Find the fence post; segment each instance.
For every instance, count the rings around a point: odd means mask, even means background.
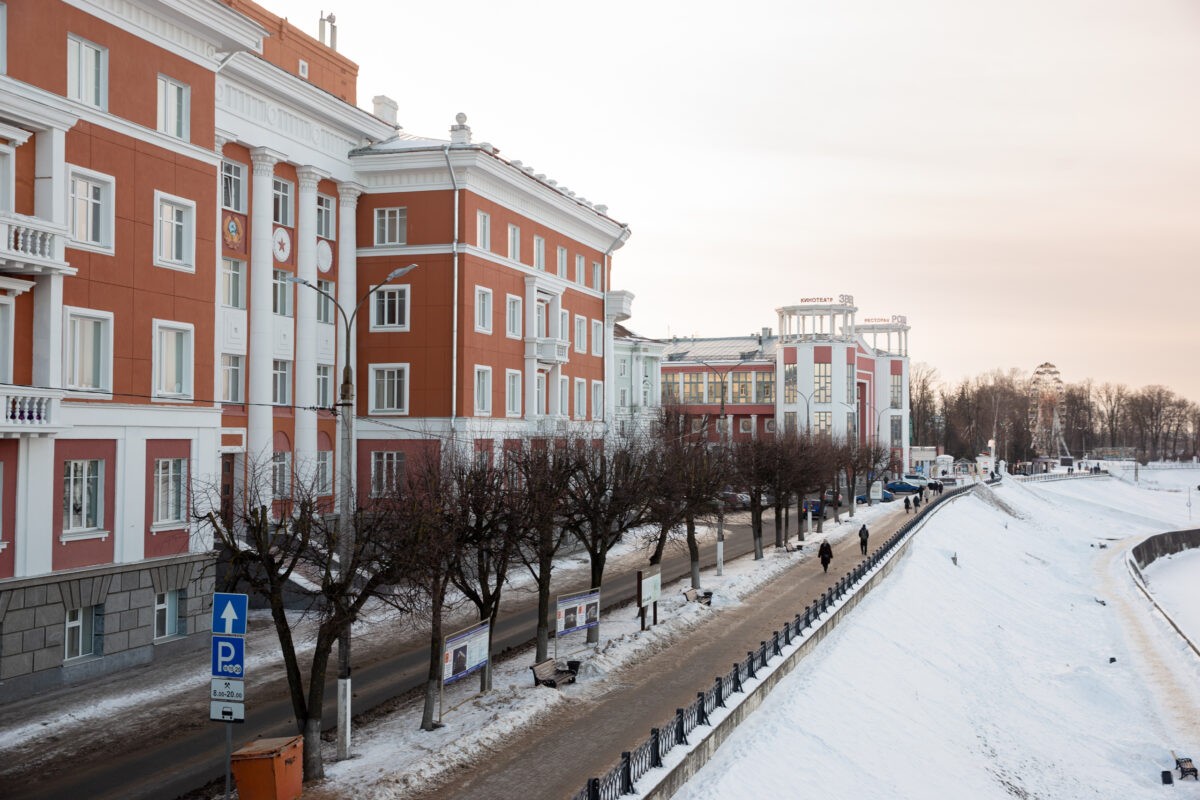
[[[748,657],[747,678],[756,678],[754,663],[755,665],[755,653],[752,651],[748,651]]]
[[[708,726],[712,724],[709,721],[707,712],[705,706],[705,692],[697,692],[697,725],[702,724]]]
[[[782,655],[779,638],[779,631],[773,631],[773,637],[772,641],[773,651],[773,655],[778,656]]]
[[[621,786],[620,790],[622,794],[631,794],[637,792],[633,783],[631,765],[631,754],[628,750],[621,753],[620,773],[621,775]]]
[[[740,665],[735,663],[732,674],[733,678],[733,684],[732,691],[742,693],[743,689],[741,681]]]
[[[760,641],[760,647],[758,653],[761,661],[760,668],[767,668],[767,641]]]
[[[675,739],[675,744],[688,744],[684,728],[684,709],[676,708]]]
[[[651,728],[651,761],[650,766],[653,768],[660,768],[663,766],[661,757],[660,742],[660,728]]]
[[[721,707],[725,707],[724,696],[724,683],[722,678],[719,675],[715,680],[715,686],[714,688],[717,706]]]
[[[600,800],[600,779],[597,777],[593,777],[588,780],[587,790],[588,794],[588,800]]]
[[[785,645],[791,646],[792,640],[792,624],[790,621],[785,624],[784,629]]]

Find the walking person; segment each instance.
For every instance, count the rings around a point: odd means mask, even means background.
[[[912,506],[912,504],[909,497],[905,497],[904,502],[904,506],[906,514],[910,513]]]
[[[914,513],[919,513],[920,499],[920,495],[915,495],[913,498],[913,505]]]
[[[818,556],[822,565],[824,573],[827,573],[829,564],[831,562],[833,554],[832,548],[828,541],[823,541],[818,550]]]
[[[860,546],[862,555],[867,555],[869,532],[867,527],[864,523],[860,529],[859,534]]]

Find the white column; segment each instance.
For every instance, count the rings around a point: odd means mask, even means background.
[[[63,274],[58,272],[37,274],[33,294],[33,367],[32,376],[34,385],[55,388],[62,387],[63,371],[62,359],[63,349]]]
[[[610,428],[615,417],[616,401],[614,331],[615,317],[606,314],[604,325],[603,362],[604,419]]]
[[[337,299],[342,309],[352,310],[358,298],[356,256],[357,247],[356,234],[356,210],[358,199],[365,187],[351,182],[338,183],[339,196],[337,256]],[[339,320],[336,324],[337,340],[335,348],[337,368],[333,388],[335,400],[339,397],[345,363],[344,325],[339,313]],[[351,364],[356,370],[355,378],[359,378],[356,351],[356,339],[352,330],[350,341]],[[336,438],[335,464],[343,464],[342,435]],[[350,458],[351,485],[357,485],[354,480],[357,458]],[[335,482],[341,503],[341,476]],[[339,418],[339,425],[344,424]],[[356,386],[356,403],[358,394]]]
[[[250,253],[250,296],[247,377],[248,420],[247,447],[248,469],[259,476],[259,501],[264,502],[269,498],[269,473],[273,442],[272,377],[273,331],[272,297],[274,264],[272,250],[273,220],[273,184],[274,167],[281,155],[265,148],[255,148],[250,151],[253,165]]]
[[[35,136],[36,145],[34,194],[35,216],[65,227],[67,221],[66,206],[68,193],[65,148],[65,130],[54,128],[37,132]]]
[[[295,431],[294,454],[297,476],[301,486],[309,486],[314,475],[317,450],[317,415],[314,408],[316,401],[316,311],[319,294],[309,287],[299,286],[296,293],[295,340]],[[296,239],[297,243],[297,272],[299,278],[315,285],[317,280],[316,253],[316,209],[318,181],[325,175],[308,165],[297,170],[298,194]]]
[[[146,517],[147,466],[146,461],[146,438],[138,429],[131,426],[126,428],[124,438],[117,441],[116,454],[116,463],[122,466],[119,475],[105,475],[105,480],[116,480],[114,496],[117,500],[117,507],[113,511],[114,562],[119,563],[133,563],[145,558],[146,529],[153,521]]]
[[[547,393],[548,415],[553,417],[566,412],[560,407],[561,391],[561,375],[562,369],[560,364],[555,364],[549,372],[547,386]]]
[[[17,470],[16,524],[17,534],[9,543],[15,550],[15,567],[14,574],[16,578],[45,574],[52,571],[52,554],[58,540],[52,534],[54,514],[62,515],[62,486],[49,478],[54,474],[55,438],[46,437],[31,437],[23,436],[18,439],[18,456],[21,469]]]

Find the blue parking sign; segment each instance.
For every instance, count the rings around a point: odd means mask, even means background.
[[[212,677],[240,679],[244,677],[244,639],[238,636],[213,635],[212,640]]]
[[[248,610],[248,595],[241,593],[213,593],[212,622],[211,629],[214,634],[220,634],[242,636],[246,635]]]

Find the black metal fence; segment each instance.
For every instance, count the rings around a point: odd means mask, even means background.
[[[779,631],[773,631],[770,639],[762,641],[757,649],[748,652],[746,658],[734,664],[729,673],[716,677],[711,688],[697,693],[696,699],[685,707],[678,708],[673,716],[652,729],[648,738],[632,751],[622,752],[618,763],[602,776],[592,778],[573,796],[572,800],[615,800],[623,795],[636,793],[635,783],[651,769],[663,766],[662,758],[677,745],[689,745],[687,736],[701,725],[709,726],[709,715],[723,706],[734,693],[743,693],[743,682],[757,677],[758,672],[767,668],[771,658],[782,656],[782,649],[815,625],[821,617],[896,548],[925,514],[920,514],[909,519],[877,549],[852,570],[838,580]],[[970,484],[950,490],[928,502],[926,513],[941,503],[974,487]]]

